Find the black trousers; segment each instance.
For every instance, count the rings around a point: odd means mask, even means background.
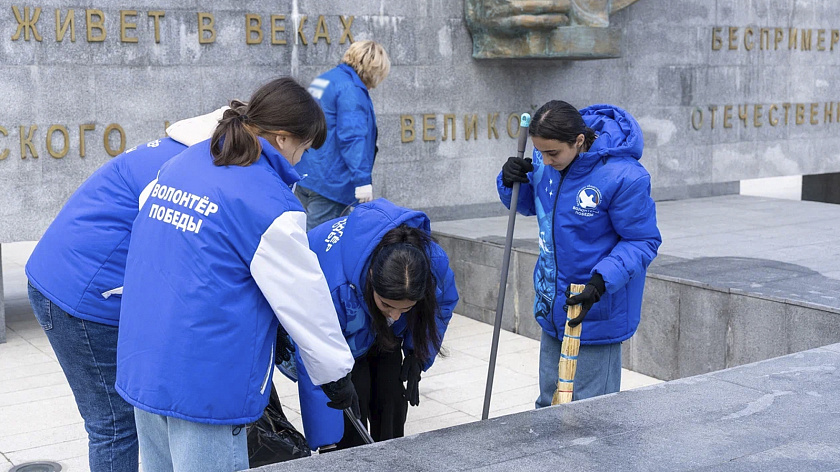
[[[359,398],[362,423],[369,426],[369,431],[376,442],[394,438],[403,437],[408,405],[403,396],[404,387],[400,379],[402,356],[401,350],[397,348],[390,352],[380,350],[375,344],[366,355],[356,359],[352,374],[352,379]],[[338,450],[365,444],[363,439],[345,416],[344,435],[337,445]]]

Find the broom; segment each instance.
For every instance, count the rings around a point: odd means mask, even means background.
[[[582,323],[572,328],[568,324],[569,321],[580,315],[581,307],[579,304],[568,307],[566,324],[562,343],[561,352],[558,368],[558,378],[557,387],[554,393],[551,403],[553,405],[568,403],[572,401],[574,386],[574,379],[576,371],[577,358],[579,352]],[[584,290],[585,285],[577,284],[571,284],[570,291],[572,296],[579,294]]]

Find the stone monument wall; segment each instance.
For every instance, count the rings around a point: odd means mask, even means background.
[[[351,40],[372,39],[382,42],[392,56],[392,74],[372,94],[378,116],[380,151],[374,173],[374,195],[430,212],[437,219],[499,212],[494,179],[503,161],[514,151],[515,114],[532,111],[549,99],[563,99],[579,107],[605,102],[620,105],[636,116],[645,132],[646,150],[642,161],[653,175],[654,194],[659,200],[737,192],[739,179],[840,171],[840,87],[835,73],[840,61],[840,3],[785,0],[746,2],[735,0],[640,0],[609,16],[609,26],[620,31],[620,58],[579,61],[551,59],[475,59],[462,0],[358,0],[298,0],[270,3],[251,0],[199,2],[192,0],[95,0],[81,4],[65,0],[9,1],[0,8],[0,88],[5,98],[0,120],[0,242],[37,239],[72,192],[94,170],[123,149],[162,136],[167,122],[210,111],[233,98],[247,98],[260,84],[279,75],[292,75],[304,83],[337,64]]]

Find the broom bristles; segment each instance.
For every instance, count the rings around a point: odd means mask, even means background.
[[[558,379],[557,386],[552,399],[552,405],[567,403],[572,401],[574,386],[574,379],[576,371],[577,358],[580,346],[580,338],[582,323],[574,327],[568,325],[568,321],[579,316],[581,308],[579,304],[568,307],[566,323],[561,349],[561,355],[558,367]],[[571,284],[571,291],[573,295],[582,292],[585,286],[578,284]]]

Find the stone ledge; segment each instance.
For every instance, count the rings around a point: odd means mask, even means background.
[[[716,372],[568,404],[506,416],[280,464],[263,467],[263,471],[345,470],[350,471],[409,470],[421,471],[468,470],[510,471],[523,470],[558,470],[558,464],[573,464],[576,471],[627,470],[835,470],[840,468],[840,430],[834,408],[840,401],[840,345],[834,345]]]

